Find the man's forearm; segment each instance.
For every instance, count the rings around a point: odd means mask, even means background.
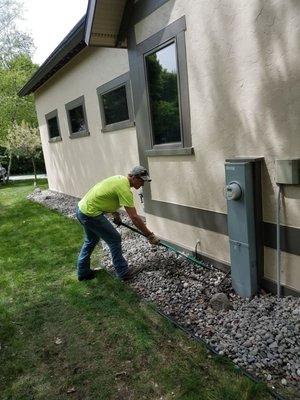
[[[145,236],[149,236],[152,233],[147,227],[141,218],[137,215],[132,218],[131,219],[133,223]]]

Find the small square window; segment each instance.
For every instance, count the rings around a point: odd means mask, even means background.
[[[129,120],[129,114],[128,110],[126,94],[126,90],[125,86],[122,86],[112,91],[102,95],[102,99],[105,119],[106,125],[111,125],[111,124]]]
[[[70,138],[74,138],[78,137],[87,136],[89,135],[85,107],[84,100],[84,96],[82,96],[70,102],[65,105],[66,110],[67,114],[70,134]]]
[[[81,105],[79,106],[74,108],[70,110],[69,111],[69,116],[71,128],[71,132],[72,134],[83,131],[86,131],[86,124],[84,116],[83,106]]]
[[[58,115],[57,110],[55,110],[49,113],[45,116],[48,130],[49,141],[52,142],[58,141],[61,140],[60,128],[59,127]]]
[[[127,128],[134,125],[133,118],[133,113],[130,87],[129,80],[129,73],[127,73],[97,88],[102,124],[102,131],[104,132]]]

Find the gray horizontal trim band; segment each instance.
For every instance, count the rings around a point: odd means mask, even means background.
[[[296,255],[300,255],[300,229],[281,225],[280,230],[280,234],[281,250],[285,252],[291,253]],[[264,222],[264,245],[272,248],[276,248],[276,224]]]
[[[169,203],[152,200],[149,206],[146,207],[146,212],[151,214],[176,221],[182,223],[194,226],[227,235],[227,215],[225,214],[185,206]]]
[[[266,278],[263,278],[260,286],[270,292],[274,294],[278,293],[277,292],[277,283],[270,280]],[[292,295],[290,296],[300,297],[300,292],[293,288],[291,288],[287,286],[282,285],[281,288],[281,293],[283,296],[287,296]]]
[[[163,5],[170,0],[141,0],[134,4],[134,11],[132,19],[132,23],[135,24],[137,23],[152,13],[157,9]]]
[[[188,147],[190,148],[183,148],[163,149],[156,149],[146,150],[145,153],[146,156],[151,156],[149,157],[156,156],[167,156],[186,155],[193,155],[194,153],[194,148],[192,147]]]
[[[194,208],[160,201],[152,200],[149,205],[146,205],[145,210],[147,213],[189,225],[226,235],[228,235],[227,220],[227,214],[220,213],[212,211]],[[300,255],[300,229],[285,226],[281,226],[281,250],[288,253],[296,255]],[[276,225],[271,223],[263,222],[264,238],[264,245],[271,248],[276,249]]]

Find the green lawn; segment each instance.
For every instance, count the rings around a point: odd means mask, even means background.
[[[192,340],[161,317],[147,305],[125,284],[111,277],[104,271],[100,272],[96,280],[87,282],[77,282],[75,272],[75,261],[82,239],[82,231],[79,224],[41,206],[28,201],[25,196],[33,190],[32,181],[14,183],[0,187],[0,393],[0,399],[22,400],[39,399],[125,400],[158,399],[203,400],[267,400],[271,398],[263,384],[257,385],[237,372],[232,364],[221,358],[211,357],[204,347]],[[39,186],[46,187],[45,181]],[[97,256],[92,263],[97,264]]]

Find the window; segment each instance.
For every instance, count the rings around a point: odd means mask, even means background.
[[[58,114],[57,110],[55,110],[49,113],[45,116],[48,130],[49,142],[53,142],[62,140],[61,137],[60,131],[58,118]]]
[[[130,85],[129,77],[129,73],[126,73],[111,81],[97,88],[102,124],[102,131],[104,132],[127,128],[134,125]]]
[[[84,101],[84,96],[82,96],[70,102],[65,105],[66,113],[67,111],[68,122],[70,134],[70,138],[75,138],[89,135],[86,113]]]
[[[105,119],[106,124],[108,125],[119,122],[129,120],[129,114],[127,104],[126,94],[126,90],[125,86],[122,86],[108,93],[102,95],[102,99]]]
[[[153,145],[157,145],[169,143],[181,143],[181,137],[179,101],[178,80],[178,73],[175,42],[167,46],[150,54],[145,56],[149,99],[153,141]]]
[[[178,155],[186,155],[195,154],[192,147],[190,112],[185,40],[185,34],[186,26],[185,17],[182,17],[137,45],[137,55],[135,59],[136,70],[143,72],[144,80],[137,80],[136,75],[134,88],[136,95],[140,100],[140,113],[141,117],[138,121],[144,134],[148,132],[148,138],[143,140],[147,147],[145,151],[145,156]],[[147,96],[143,97],[145,92]]]

